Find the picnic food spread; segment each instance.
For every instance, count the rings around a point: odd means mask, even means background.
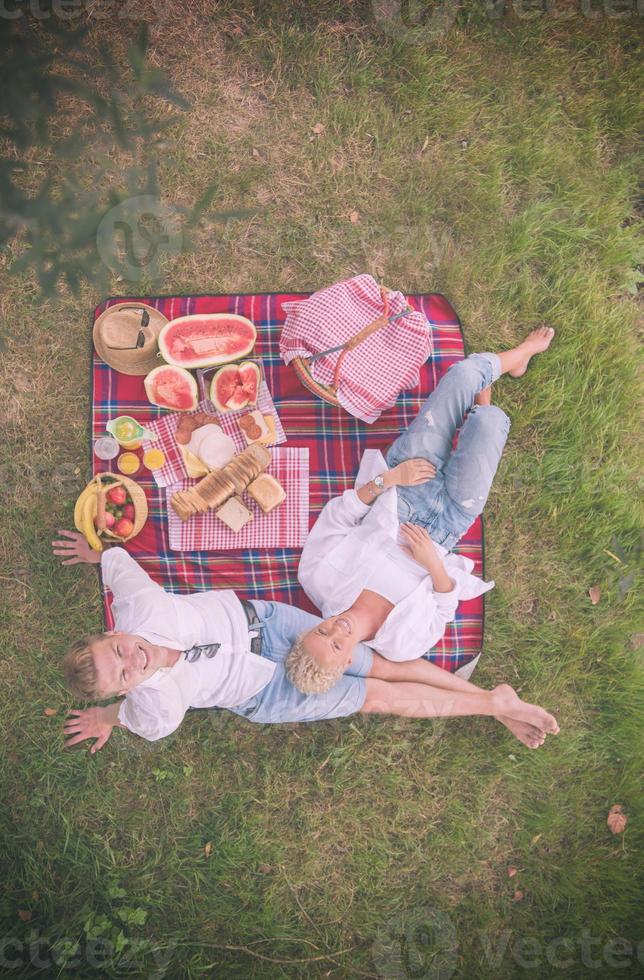
[[[211,472],[192,488],[174,493],[170,500],[171,506],[182,521],[188,520],[192,515],[221,507],[228,499],[243,492],[266,468],[271,460],[271,453],[266,447],[255,444],[235,456],[220,470]]]

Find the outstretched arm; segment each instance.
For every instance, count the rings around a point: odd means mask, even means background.
[[[125,727],[118,719],[118,713],[123,699],[104,707],[98,706],[83,710],[75,710],[70,712],[64,724],[64,732],[66,736],[70,736],[65,743],[65,748],[69,748],[87,739],[92,738],[97,739],[90,748],[90,753],[93,754],[104,746],[110,737],[114,726]]]
[[[52,541],[54,555],[62,557],[61,564],[66,565],[81,563],[99,564],[101,559],[101,553],[92,549],[83,535],[78,532],[58,529],[58,534],[65,537],[61,540]]]

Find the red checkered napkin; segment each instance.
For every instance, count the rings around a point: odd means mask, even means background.
[[[154,447],[162,450],[166,458],[165,466],[152,472],[157,485],[164,487],[177,484],[188,478],[182,454],[176,442],[175,433],[180,420],[186,413],[182,412],[164,416],[151,423],[145,423],[147,428],[157,433],[159,438],[155,442],[143,441],[144,450]],[[237,424],[236,420],[250,410],[246,408],[238,411],[219,413],[211,401],[206,399],[199,403],[195,412],[189,413],[206,412],[216,417],[216,422],[221,426],[222,430],[232,438],[238,452],[246,448],[247,444]],[[276,437],[275,442],[269,445],[275,445],[286,441],[286,436],[270,393],[266,383],[262,380],[258,393],[257,409],[265,415],[272,415],[275,423]]]
[[[269,514],[264,514],[248,494],[243,494],[242,499],[253,515],[253,519],[238,532],[234,533],[210,511],[192,516],[187,522],[181,522],[170,505],[170,498],[174,492],[196,485],[197,480],[183,480],[180,484],[166,487],[166,500],[169,529],[169,546],[172,551],[223,550],[254,548],[302,548],[308,533],[309,511],[309,448],[284,447],[272,450],[272,460],[267,471],[279,481],[286,493],[286,500]]]
[[[351,351],[347,352],[341,365],[337,393],[340,404],[351,414],[368,423],[373,423],[385,409],[393,405],[402,390],[419,385],[421,367],[430,355],[432,347],[429,323],[422,312],[415,311],[382,327]],[[283,302],[282,307],[287,316],[280,339],[280,354],[287,365],[295,357],[304,357],[344,343],[385,312],[380,287],[372,276],[363,274],[320,290],[304,300]],[[312,377],[327,386],[333,383],[335,366],[341,352],[337,352],[318,359],[310,366]],[[400,291],[389,291],[389,315],[403,312],[408,304]]]

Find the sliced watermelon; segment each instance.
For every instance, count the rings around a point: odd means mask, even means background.
[[[144,379],[144,384],[147,398],[152,404],[179,411],[187,411],[195,409],[198,403],[198,388],[196,380],[187,370],[175,366],[161,365],[150,372]]]
[[[238,369],[236,365],[227,365],[216,372],[211,382],[210,389],[210,398],[213,403],[220,412],[225,412],[230,410],[228,406],[229,400],[233,398],[238,387],[240,387],[240,377]]]
[[[247,395],[242,385],[237,385],[232,395],[226,403],[226,407],[228,411],[240,410],[246,407],[249,403]]]
[[[261,372],[258,364],[253,361],[244,361],[239,366],[238,370],[240,377],[242,386],[247,396],[249,405],[256,405],[261,377]]]
[[[161,354],[167,363],[186,368],[208,367],[223,364],[248,355],[255,344],[257,333],[254,324],[245,317],[234,314],[200,314],[176,318],[165,325],[159,335],[158,341]]]

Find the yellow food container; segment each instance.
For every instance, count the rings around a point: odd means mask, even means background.
[[[134,452],[125,452],[120,455],[117,460],[117,467],[122,474],[129,475],[134,475],[140,468],[140,459]]]
[[[146,450],[143,456],[143,463],[150,471],[162,468],[165,463],[166,457],[162,450],[154,448]]]

